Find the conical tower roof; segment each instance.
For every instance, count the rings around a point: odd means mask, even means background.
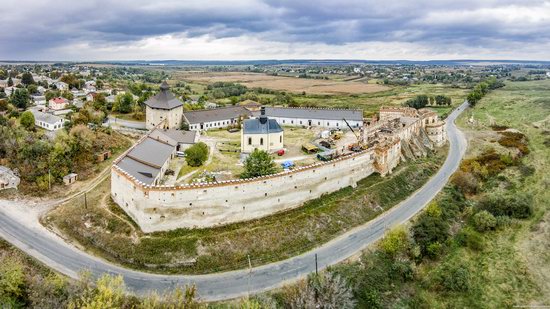
[[[146,101],[145,104],[152,108],[170,110],[178,107],[184,104],[169,91],[170,87],[165,80],[160,86],[160,92]]]

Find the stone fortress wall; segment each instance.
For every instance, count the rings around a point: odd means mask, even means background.
[[[180,228],[205,228],[255,219],[298,207],[307,201],[349,186],[354,187],[358,181],[376,172],[385,175],[391,172],[401,161],[401,140],[409,137],[425,126],[425,119],[416,114],[416,120],[408,120],[390,133],[382,133],[373,147],[363,151],[342,156],[331,161],[318,163],[273,175],[249,179],[173,186],[149,185],[142,183],[118,166],[118,158],[113,164],[111,178],[111,193],[113,200],[125,210],[145,232],[169,230]],[[407,118],[411,110],[405,110]],[[391,118],[395,118],[393,109]]]

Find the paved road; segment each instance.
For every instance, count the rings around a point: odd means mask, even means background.
[[[134,121],[126,120],[110,116],[109,115],[108,120],[106,123],[107,125],[116,126],[120,126],[129,128],[142,130],[146,129],[146,126],[144,121]]]
[[[0,204],[0,235],[13,244],[56,270],[73,277],[82,269],[89,269],[95,277],[103,273],[122,274],[128,287],[137,294],[146,293],[152,290],[163,290],[181,284],[195,283],[202,299],[211,301],[232,298],[245,295],[249,291],[253,293],[277,287],[315,271],[315,254],[318,254],[318,264],[321,269],[351,257],[383,236],[386,229],[406,221],[423,208],[443,187],[452,173],[456,170],[466,149],[467,141],[454,124],[455,117],[467,107],[463,104],[447,118],[447,124],[450,146],[448,157],[440,170],[428,183],[402,203],[369,223],[354,229],[322,246],[304,254],[279,262],[253,268],[251,272],[243,270],[215,274],[191,276],[173,275],[157,275],[125,269],[107,262],[76,249],[48,231],[39,224],[23,224],[24,211],[20,216],[6,210]]]

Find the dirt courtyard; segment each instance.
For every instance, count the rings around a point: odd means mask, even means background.
[[[177,74],[177,78],[189,81],[201,83],[228,82],[233,82],[241,84],[251,88],[258,87],[297,93],[305,92],[311,94],[350,94],[369,93],[383,91],[389,89],[387,86],[375,84],[369,84],[357,81],[341,81],[321,80],[292,77],[274,76],[257,73],[235,72],[200,72],[184,72]]]

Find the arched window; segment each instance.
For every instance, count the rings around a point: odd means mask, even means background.
[[[252,139],[250,136],[248,139],[248,145],[251,145],[252,143]]]
[[[260,138],[260,145],[263,145],[263,138]]]

